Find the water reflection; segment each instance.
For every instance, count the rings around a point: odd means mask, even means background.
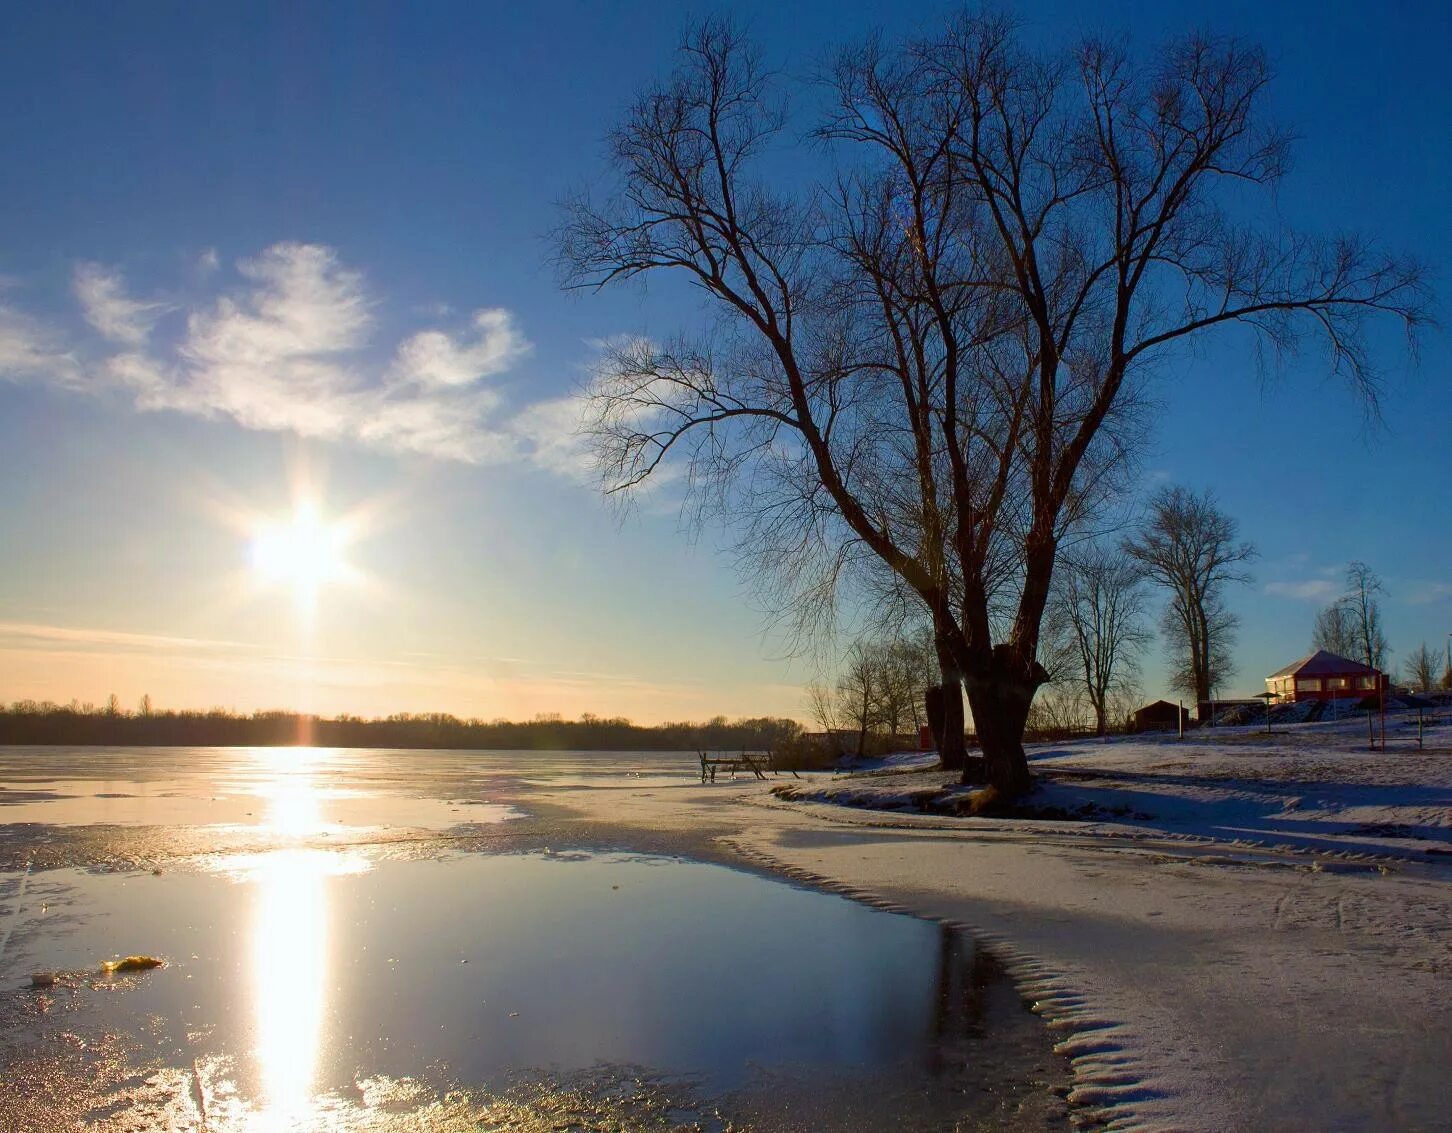
[[[256,891],[251,933],[251,998],[254,1015],[254,1054],[261,1096],[254,1126],[258,1133],[280,1133],[303,1126],[312,1111],[315,1082],[324,1042],[330,960],[328,878],[367,869],[366,861],[355,855],[295,846],[233,860]],[[279,838],[302,841],[323,830],[317,774],[318,753],[312,749],[282,749],[260,754],[268,778],[258,792],[268,800],[264,828]]]

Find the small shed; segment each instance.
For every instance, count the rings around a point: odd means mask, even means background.
[[[1158,700],[1135,711],[1132,715],[1131,727],[1134,732],[1178,731],[1181,726],[1190,727],[1190,714],[1188,710],[1165,700]]]
[[[1387,689],[1387,676],[1372,666],[1322,650],[1317,651],[1266,677],[1267,690],[1279,703],[1292,703],[1309,700],[1328,700],[1358,698],[1379,695]]]

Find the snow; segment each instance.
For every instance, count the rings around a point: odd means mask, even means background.
[[[951,801],[962,794],[942,773],[887,765],[863,775],[814,774],[784,783],[585,792],[556,800],[593,818],[680,832],[712,830],[721,844],[763,867],[872,903],[962,925],[1000,953],[1073,1062],[1077,1116],[1116,1129],[1197,1130],[1452,1129],[1452,1114],[1444,1104],[1446,1067],[1452,1062],[1452,837],[1452,719],[1428,732],[1427,750],[1418,752],[1405,718],[1391,717],[1387,752],[1366,751],[1365,720],[1303,725],[1268,735],[1256,727],[1216,729],[1186,737],[1055,744],[1031,752],[1042,786],[1031,798],[1033,817],[989,819],[922,812],[913,792]],[[1090,820],[1064,817],[1091,806]]]
[[[1452,721],[1430,728],[1426,750],[1415,750],[1415,718],[1400,714],[1388,718],[1388,751],[1369,751],[1364,720],[1307,725],[1268,734],[1259,728],[1222,728],[1189,733],[1187,737],[1117,738],[1046,746],[1030,752],[1038,786],[1018,810],[1023,817],[1092,822],[1100,834],[1145,830],[1226,842],[1418,859],[1452,852]],[[955,814],[965,811],[976,791],[958,786],[955,776],[920,760],[887,765],[879,772],[781,786],[780,797],[884,810]]]

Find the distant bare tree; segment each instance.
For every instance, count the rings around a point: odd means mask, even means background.
[[[1114,701],[1130,693],[1140,670],[1140,655],[1152,637],[1144,625],[1145,601],[1143,567],[1121,549],[1100,543],[1091,543],[1062,552],[1048,622],[1054,634],[1066,643],[1073,683],[1080,686],[1090,705],[1098,735],[1106,734]]]
[[[1039,732],[1072,732],[1085,727],[1088,708],[1082,685],[1076,683],[1053,683],[1046,685],[1032,705],[1027,725],[1029,730]]]
[[[865,753],[867,736],[878,721],[882,688],[882,670],[874,649],[859,642],[851,648],[836,683],[838,716],[857,732],[856,754],[860,757]]]
[[[806,702],[810,717],[828,737],[839,728],[839,719],[835,690],[818,682],[811,682],[806,688]]]
[[[911,637],[888,641],[882,647],[883,688],[882,705],[882,721],[892,735],[901,735],[911,730],[914,734],[925,720],[924,693],[939,681],[938,664],[930,636],[921,634]]]
[[[598,201],[581,192],[566,202],[558,239],[566,286],[593,287],[667,271],[681,274],[709,296],[716,319],[694,339],[614,342],[592,389],[591,438],[606,491],[627,492],[679,459],[702,506],[736,524],[747,556],[792,599],[828,593],[869,559],[882,563],[916,596],[969,699],[989,781],[1008,797],[1030,786],[1022,735],[1032,699],[1047,675],[1037,653],[1060,537],[1096,505],[1140,433],[1139,390],[1168,350],[1214,328],[1240,325],[1282,355],[1312,336],[1326,345],[1330,367],[1373,400],[1377,389],[1363,328],[1383,314],[1416,331],[1429,299],[1417,264],[1382,257],[1357,237],[1317,240],[1243,223],[1245,190],[1275,184],[1286,165],[1287,136],[1256,121],[1270,71],[1262,52],[1238,42],[1185,36],[1149,59],[1135,59],[1115,43],[1088,40],[1068,51],[1028,49],[1007,18],[966,14],[930,35],[893,46],[876,39],[839,54],[828,70],[829,108],[816,131],[839,168],[811,184],[815,163],[791,168],[787,110],[756,50],[729,22],[707,21],[686,34],[677,71],[639,96],[608,141],[616,184]]]
[[[1141,564],[1147,576],[1170,593],[1162,624],[1174,664],[1170,684],[1203,702],[1233,673],[1232,647],[1237,619],[1225,606],[1224,592],[1226,585],[1250,581],[1241,566],[1256,555],[1250,542],[1236,542],[1237,522],[1219,509],[1211,493],[1198,494],[1179,486],[1158,490],[1150,500],[1148,518],[1139,534],[1124,543],[1125,552]]]
[[[1350,611],[1344,599],[1340,599],[1318,612],[1312,639],[1312,650],[1324,650],[1341,657],[1354,659],[1358,652]]]
[[[1387,643],[1383,631],[1377,595],[1384,593],[1384,587],[1373,571],[1364,562],[1354,561],[1348,567],[1346,576],[1347,592],[1342,601],[1346,608],[1356,652],[1352,657],[1375,669],[1384,670],[1386,666]]]
[[[1408,681],[1414,689],[1425,692],[1435,690],[1438,682],[1438,672],[1443,664],[1443,659],[1439,652],[1429,649],[1424,641],[1418,648],[1407,655],[1405,662]]]

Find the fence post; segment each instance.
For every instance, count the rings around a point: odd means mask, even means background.
[[[1182,701],[1177,701],[1177,715],[1178,737],[1182,741],[1184,737],[1184,710]]]
[[[1376,751],[1374,723],[1374,710],[1368,708],[1367,713],[1368,726],[1369,750]]]

